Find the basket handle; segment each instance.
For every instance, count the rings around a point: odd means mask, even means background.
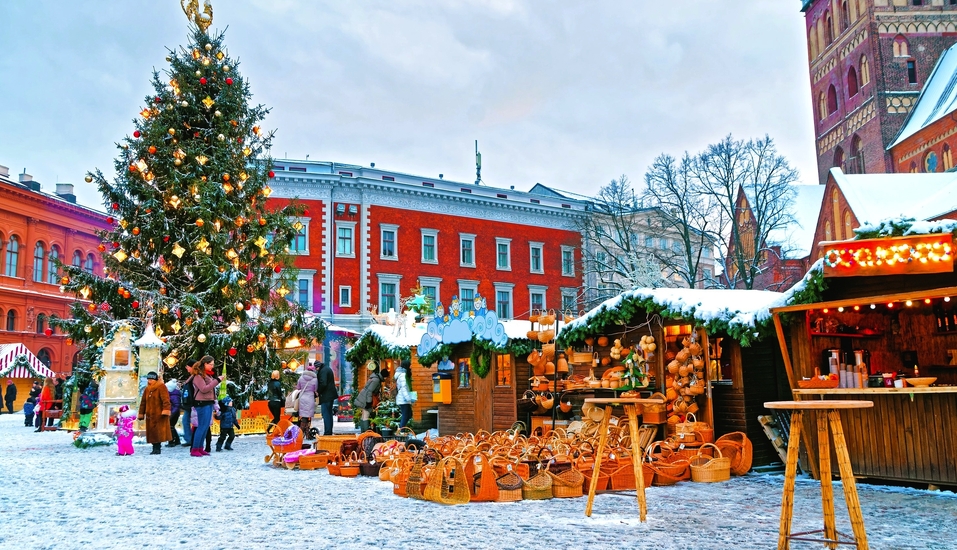
[[[709,446],[713,448],[717,454],[717,458],[722,458],[723,456],[719,447],[711,443],[705,443],[699,447],[697,456],[704,456],[702,452],[704,448]]]

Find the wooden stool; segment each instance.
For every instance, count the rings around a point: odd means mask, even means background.
[[[791,540],[822,542],[829,548],[835,548],[840,544],[853,545],[862,550],[868,549],[865,530],[860,505],[839,413],[839,409],[873,408],[873,401],[833,400],[813,401],[789,401],[767,402],[763,405],[769,409],[788,409],[792,411],[782,503],[778,549],[787,550]],[[824,522],[824,529],[798,533],[791,533],[794,491],[804,410],[818,410],[825,414],[817,415],[817,433]],[[833,436],[836,455],[854,538],[848,541],[849,536],[836,530],[830,458],[828,423]],[[802,537],[823,532],[825,539]]]
[[[659,399],[629,398],[586,398],[583,403],[605,404],[604,415],[599,428],[599,442],[589,488],[585,516],[590,517],[597,486],[599,471],[608,436],[608,428],[613,406],[619,403],[623,406],[629,421],[630,438],[632,443],[632,457],[633,467],[636,483],[636,491],[641,523],[646,520],[646,506],[645,487],[642,469],[642,450],[639,446],[638,425],[636,405],[643,404],[664,404],[663,400]]]

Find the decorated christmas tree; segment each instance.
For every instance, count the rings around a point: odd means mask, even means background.
[[[153,93],[148,95],[130,134],[119,143],[115,180],[109,182],[99,170],[88,174],[87,181],[98,185],[113,229],[100,233],[104,278],[72,266],[63,266],[62,289],[80,298],[72,307],[72,318],[52,321],[80,348],[79,374],[100,378],[102,347],[110,342],[114,331],[125,322],[133,327],[134,336],[143,334],[149,323],[164,342],[163,361],[170,376],[182,377],[187,361],[209,354],[226,370],[235,394],[243,394],[253,380],[268,381],[268,371],[279,368],[290,351],[323,339],[321,322],[311,323],[303,309],[285,299],[295,275],[288,252],[289,243],[303,227],[297,219],[303,208],[295,204],[272,209],[267,203],[273,174],[268,151],[273,134],[260,127],[268,108],[250,105],[250,84],[237,72],[238,64],[226,51],[223,33],[208,34],[213,12],[198,13],[195,0],[185,11],[190,18],[191,43],[166,57],[170,67],[163,73],[153,71]]]

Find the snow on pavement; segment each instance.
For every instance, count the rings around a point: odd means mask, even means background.
[[[267,449],[263,436],[238,437],[233,450],[195,459],[183,448],[163,449],[161,456],[151,456],[149,445],[137,445],[134,457],[115,457],[115,447],[73,448],[71,432],[36,432],[22,426],[22,415],[0,415],[0,548],[267,548],[548,548],[763,549],[776,547],[783,477],[779,475],[751,475],[716,484],[685,483],[648,489],[648,521],[640,524],[634,492],[598,494],[591,519],[584,516],[585,498],[511,503],[475,503],[451,507],[393,496],[392,485],[373,478],[348,479],[330,476],[325,470],[290,471],[263,464]],[[957,519],[957,496],[953,493],[858,485],[870,547],[874,549],[954,548],[952,527]],[[806,477],[799,480],[795,498],[794,531],[820,529],[820,485]],[[835,484],[838,530],[851,533],[840,483]],[[792,548],[818,548],[822,545],[794,542]]]

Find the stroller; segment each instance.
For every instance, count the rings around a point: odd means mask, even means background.
[[[274,465],[278,466],[283,464],[283,457],[288,453],[301,450],[304,435],[300,427],[283,418],[272,430],[266,437],[266,441],[271,450],[270,454],[265,457],[264,462],[268,462],[272,461]]]

